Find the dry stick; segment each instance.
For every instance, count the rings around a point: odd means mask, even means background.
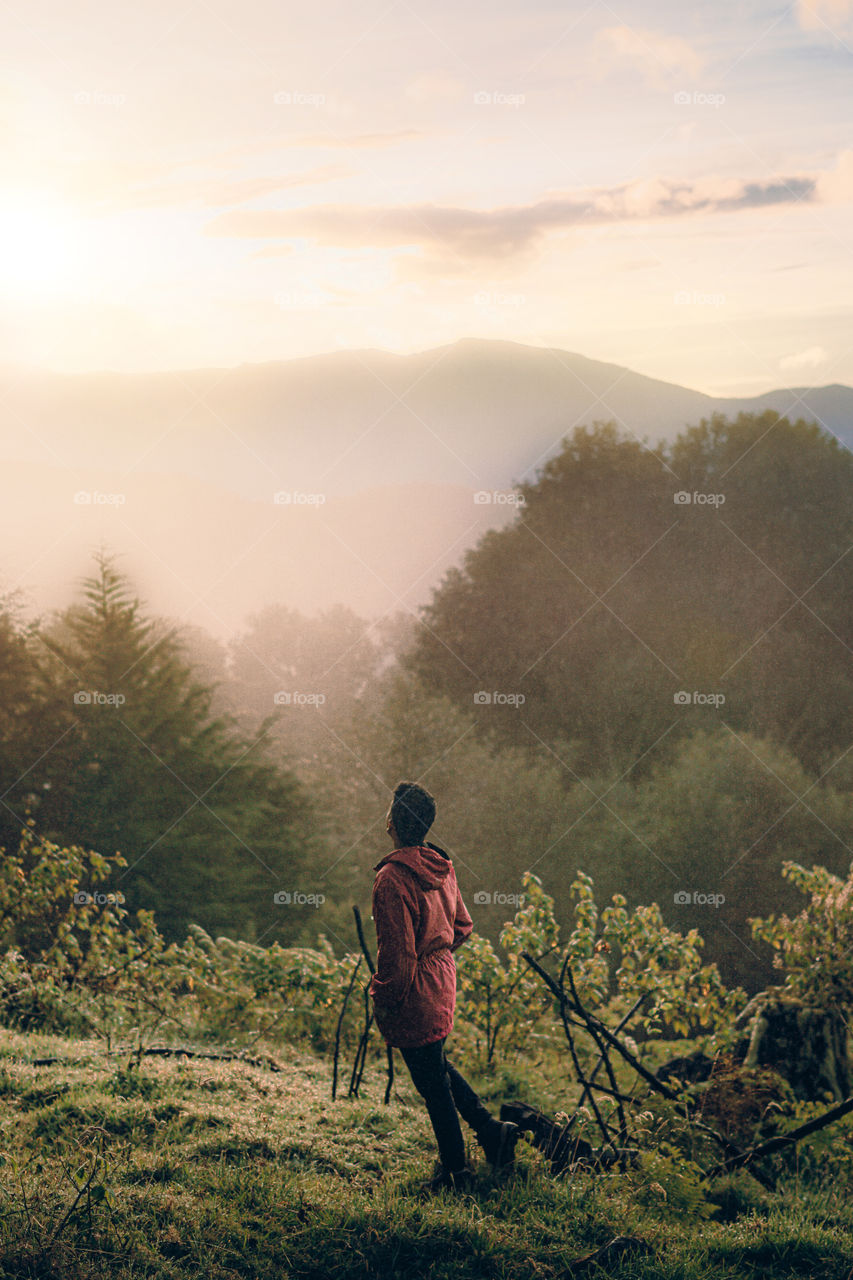
[[[631,1095],[610,1089],[609,1087],[601,1084],[595,1084],[591,1086],[597,1091],[608,1097],[619,1099],[622,1103],[639,1107],[645,1105],[641,1100]],[[578,1102],[578,1107],[583,1106],[582,1102]],[[586,1088],[583,1095],[586,1096]]]
[[[369,987],[364,989],[363,995],[364,1001],[364,1025],[353,1064],[348,1092],[348,1097],[357,1097],[366,1057],[368,1039],[373,1019],[373,1015],[370,1006]],[[371,973],[375,970],[364,936],[360,914],[358,907],[354,905],[353,910],[359,942]]]
[[[628,1135],[627,1122],[623,1105],[621,1099],[618,1095],[618,1084],[605,1046],[601,1037],[593,1026],[589,1015],[582,1004],[577,990],[571,967],[566,964],[564,968],[568,975],[571,990],[576,1009],[587,1025],[589,1032],[600,1051],[610,1083],[610,1087],[614,1092],[619,1123],[619,1130],[618,1134],[620,1145],[625,1145]],[[563,987],[563,976],[561,972],[560,986]]]
[[[578,1080],[582,1084],[586,1083],[577,1054],[572,1033],[570,1028],[571,1024],[566,1011],[567,998],[561,988],[557,988],[561,992],[560,1009],[561,1017],[573,1064]],[[590,1092],[590,1104],[606,1144],[611,1143],[612,1136],[608,1127],[602,1116],[595,1099]]]
[[[264,1066],[271,1071],[279,1071],[283,1069],[270,1057],[248,1057],[243,1053],[201,1053],[191,1048],[182,1048],[178,1046],[156,1046],[142,1049],[142,1057],[205,1057],[222,1062],[247,1062],[251,1066]],[[27,1062],[27,1066],[55,1066],[56,1062],[69,1066],[78,1066],[91,1060],[84,1057],[32,1057]],[[138,1051],[130,1048],[116,1048],[108,1053],[107,1057],[122,1057]]]
[[[624,1016],[615,1029],[613,1034],[618,1036],[641,1006],[648,996],[649,992],[643,992],[629,1011]],[[577,1106],[582,1106],[590,1087],[593,1083],[598,1072],[604,1064],[604,1054],[602,1053],[592,1070],[588,1078],[588,1082],[578,1101]],[[599,1085],[595,1087],[602,1092],[609,1092]],[[622,1095],[624,1101],[630,1101],[628,1095]]]
[[[394,1078],[394,1069],[393,1050],[390,1045],[386,1045],[387,1057],[387,1075],[386,1088],[383,1101],[385,1105],[389,1105],[391,1096]]]
[[[366,942],[360,912],[358,906],[354,905],[353,908],[358,938],[362,952],[367,962],[371,974],[375,973],[375,966]]]
[[[362,957],[358,957],[346,990],[343,1003],[337,1023],[335,1039],[333,1066],[332,1101],[336,1099],[341,1031],[344,1018],[350,997],[358,971],[362,962]]]
[[[259,1057],[250,1057],[242,1053],[234,1054],[196,1051],[178,1046],[151,1046],[138,1050],[131,1050],[132,1054],[139,1052],[140,1056],[184,1056],[191,1058],[210,1060],[242,1062],[255,1067],[263,1067],[274,1072],[280,1072],[284,1069],[279,1066],[271,1056]],[[111,1056],[123,1057],[128,1050],[116,1050]],[[43,1060],[38,1061],[39,1066]]]
[[[189,1058],[199,1058],[213,1060],[243,1062],[256,1067],[264,1067],[274,1072],[281,1072],[282,1068],[269,1056],[264,1058],[250,1057],[241,1053],[237,1054],[202,1052],[176,1046],[155,1046],[141,1049],[141,1056],[185,1056]],[[27,1066],[44,1067],[58,1064],[69,1065],[78,1065],[88,1062],[90,1058],[70,1058],[57,1056],[27,1060]],[[139,1050],[125,1048],[109,1051],[106,1056],[123,1057],[129,1053],[136,1054]]]
[[[769,1154],[783,1147],[797,1142],[802,1138],[823,1128],[853,1110],[853,1095],[822,1114],[803,1124],[789,1133],[775,1137],[744,1152],[730,1158],[710,1171],[709,1177],[744,1166],[756,1158]]]
[[[353,1065],[348,1093],[348,1097],[357,1097],[366,1060],[369,1035],[373,1022],[373,1014],[370,1008],[369,988],[364,988],[364,1026]]]
[[[359,936],[359,944],[361,948],[361,953],[365,958],[371,973],[377,972],[365,939],[364,930],[361,926],[361,912],[357,906],[353,906],[352,913],[356,920],[356,932]],[[388,1063],[388,1081],[386,1085],[386,1096],[383,1100],[387,1107],[391,1099],[391,1093],[394,1081],[394,1052],[390,1044],[386,1044],[386,1052]]]
[[[657,1078],[593,1015],[589,1014],[588,1018],[595,1022],[600,1033],[650,1086],[654,1090],[671,1101],[679,1103],[679,1094]],[[685,1117],[696,1127],[710,1136],[729,1153],[732,1159],[739,1158],[745,1154],[721,1134],[703,1123],[691,1118],[684,1107]],[[565,991],[561,991],[549,974],[537,964],[526,951],[522,956],[540,976],[561,1002],[570,1003]],[[772,1181],[757,1171],[750,1170],[754,1177],[768,1189],[774,1190]]]
[[[595,1023],[599,1032],[653,1089],[673,1101],[678,1101],[679,1094],[654,1076],[594,1015],[588,1014],[586,1019]],[[552,977],[525,951],[522,956],[545,982],[557,998],[566,1003],[571,1003],[564,990],[562,992]]]

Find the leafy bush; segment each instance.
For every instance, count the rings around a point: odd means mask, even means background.
[[[0,934],[8,947],[0,958],[0,1009],[8,1024],[51,1031],[111,1033],[160,992],[165,946],[150,912],[139,911],[132,927],[118,893],[102,893],[97,889],[127,862],[118,852],[111,858],[78,846],[62,847],[35,834],[33,818],[27,818],[17,854],[5,852],[0,867]]]
[[[838,1011],[847,1017],[853,1010],[853,864],[845,881],[816,864],[809,870],[792,861],[785,861],[782,873],[800,891],[809,897],[809,904],[793,919],[786,915],[750,919],[753,937],[770,944],[774,950],[774,967],[785,971],[785,989],[819,1008]]]
[[[545,893],[537,877],[528,872],[522,878],[524,904],[501,931],[500,942],[508,957],[502,962],[489,940],[474,934],[457,954],[460,1018],[473,1027],[475,1042],[486,1064],[492,1064],[499,1041],[505,1056],[519,1052],[543,1027],[553,1032],[561,1027],[558,1004],[523,958],[524,951],[538,959],[553,956],[558,970],[564,965],[571,972],[577,994],[589,1011],[608,1021],[624,1016],[644,993],[648,999],[632,1020],[634,1028],[650,1033],[717,1035],[722,1043],[747,995],[740,989],[726,990],[716,966],[701,964],[702,939],[694,928],[685,936],[665,926],[657,903],[627,911],[625,898],[614,894],[611,906],[598,913],[592,878],[579,871],[572,885],[575,925],[565,945],[560,947],[553,899]]]
[[[492,1065],[499,1040],[504,1054],[515,1054],[528,1040],[532,1030],[547,1016],[552,1016],[552,1000],[522,957],[524,950],[542,958],[556,948],[559,930],[554,914],[553,900],[544,892],[537,877],[528,872],[523,877],[524,904],[518,909],[513,920],[505,924],[499,940],[509,956],[503,964],[488,939],[474,933],[457,953],[459,1014],[474,1027],[476,1043],[487,1065]]]
[[[329,941],[322,935],[316,948],[283,948],[276,943],[267,947],[222,937],[213,940],[200,926],[191,926],[189,939],[174,950],[192,990],[198,1018],[207,1035],[232,1037],[241,1032],[256,1032],[279,1025],[290,1040],[306,1035],[317,1048],[327,1047],[333,1039],[339,1013],[357,958],[349,954],[337,959]],[[352,1030],[353,1012],[347,1020],[347,1030]]]
[[[319,1047],[330,1043],[356,957],[337,958],[325,937],[316,948],[263,947],[222,937],[215,940],[195,925],[185,943],[166,946],[150,911],[138,911],[132,921],[119,895],[98,891],[126,861],[119,852],[110,858],[77,846],[62,847],[35,834],[32,818],[23,829],[18,853],[5,855],[0,865],[0,933],[7,947],[0,955],[0,1016],[7,1024],[25,1029],[104,1036],[108,1044],[115,1035],[134,1034],[140,1044],[162,1027],[178,1027],[186,1036],[231,1038],[286,1028],[288,1039],[305,1034]],[[343,1030],[350,1037],[354,1013]]]

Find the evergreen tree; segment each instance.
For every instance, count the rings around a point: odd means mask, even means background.
[[[176,631],[147,616],[108,554],[98,554],[97,573],[84,582],[84,603],[73,606],[42,634],[43,652],[37,668],[42,712],[54,743],[34,770],[44,795],[38,816],[40,826],[53,840],[83,844],[108,854],[120,851],[130,865],[113,887],[123,892],[131,909],[153,908],[166,937],[184,936],[188,923],[250,939],[273,930],[278,937],[283,917],[272,900],[275,891],[305,886],[307,804],[295,776],[270,762],[266,750],[272,715],[250,739],[241,736],[230,716],[211,716],[212,688],[196,681]]]

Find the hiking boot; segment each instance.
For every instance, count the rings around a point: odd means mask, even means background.
[[[457,1171],[448,1171],[441,1163],[437,1161],[433,1177],[421,1186],[424,1193],[433,1194],[445,1189],[461,1193],[472,1192],[475,1181],[473,1171],[466,1166]]]
[[[494,1169],[501,1169],[514,1163],[516,1143],[521,1136],[521,1130],[515,1123],[493,1119],[490,1125],[478,1137],[478,1141],[483,1150],[487,1160]]]

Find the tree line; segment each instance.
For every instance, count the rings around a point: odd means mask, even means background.
[[[437,795],[440,810],[432,838],[451,852],[481,933],[496,942],[527,870],[539,876],[566,921],[577,871],[592,875],[600,892],[624,894],[631,904],[658,901],[669,924],[698,929],[727,981],[753,986],[770,976],[769,950],[751,936],[747,919],[794,906],[780,872],[786,859],[845,873],[853,852],[853,791],[850,759],[853,537],[853,459],[818,426],[769,414],[710,419],[654,451],[608,422],[577,428],[529,484],[512,525],[486,535],[444,579],[419,615],[367,621],[340,607],[310,619],[280,603],[263,608],[227,646],[149,615],[110,555],[101,552],[76,604],[51,618],[26,625],[10,597],[0,610],[0,843],[13,850],[27,813],[47,839],[124,854],[120,887],[129,906],[154,910],[166,938],[184,937],[190,922],[237,939],[291,942],[325,933],[340,951],[352,946],[350,903],[369,909],[372,866],[387,849],[383,819],[389,790],[401,776],[418,778]],[[284,909],[274,894],[296,891],[324,899],[317,909]]]

